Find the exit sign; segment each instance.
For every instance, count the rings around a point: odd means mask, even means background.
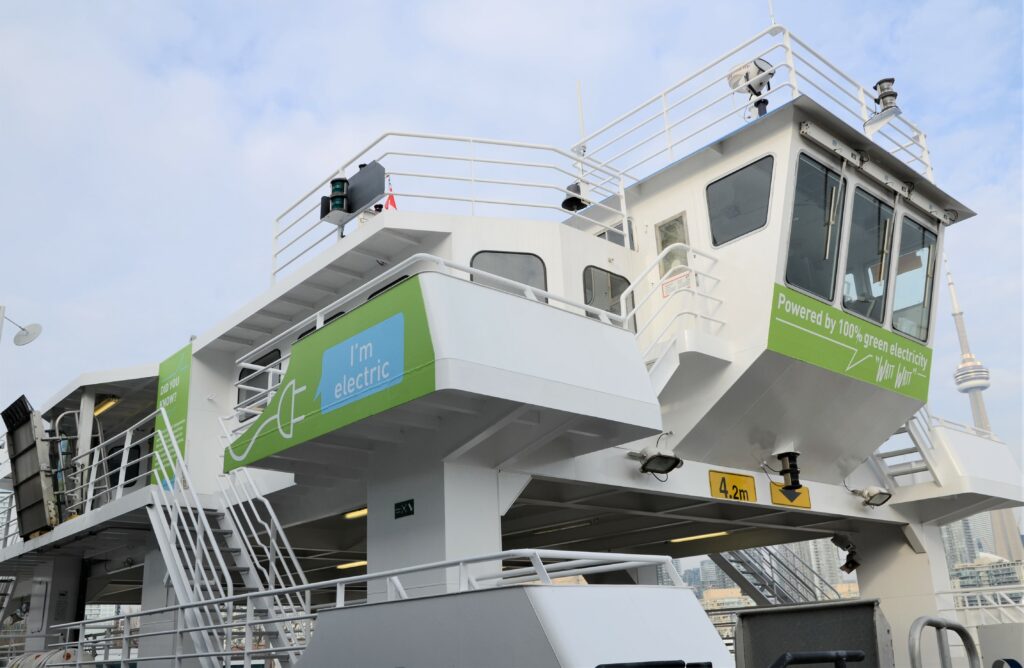
[[[394,505],[394,515],[395,519],[401,518],[414,515],[415,508],[414,505],[414,499],[411,499],[403,501],[397,502]]]

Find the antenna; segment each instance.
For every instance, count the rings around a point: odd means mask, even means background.
[[[770,21],[772,26],[777,25],[774,12],[774,5],[773,0],[767,0],[768,5],[768,9]]]
[[[15,335],[13,340],[16,346],[24,346],[38,338],[42,331],[41,325],[33,323],[23,327],[13,320],[5,315],[5,306],[0,305],[0,334],[2,334],[3,321],[5,320],[16,326],[20,331]]]
[[[577,94],[579,131],[580,133],[580,146],[583,151],[586,147],[581,144],[586,137],[584,119],[582,91],[582,84],[581,80],[577,80],[576,90]]]

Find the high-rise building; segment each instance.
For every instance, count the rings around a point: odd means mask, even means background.
[[[700,563],[700,575],[702,590],[731,588],[736,586],[731,580],[715,563],[710,560],[705,560]]]

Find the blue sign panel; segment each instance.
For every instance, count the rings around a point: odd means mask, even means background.
[[[404,347],[405,339],[404,314],[399,313],[324,351],[322,361],[321,377],[316,396],[320,399],[321,413],[325,414],[400,383],[404,372]]]

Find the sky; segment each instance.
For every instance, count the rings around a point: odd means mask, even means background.
[[[385,129],[513,139],[568,147],[577,139],[576,81],[581,81],[588,126],[603,124],[769,25],[768,2],[607,1],[429,2],[19,2],[0,0],[0,302],[16,322],[43,322],[45,333],[29,347],[14,347],[10,324],[0,340],[0,406],[25,393],[37,406],[81,372],[159,361],[269,286],[272,219],[293,200]],[[992,387],[986,395],[995,432],[1010,443],[1021,443],[1022,383],[1022,2],[1006,1],[835,2],[774,0],[775,18],[866,85],[894,75],[903,111],[927,132],[938,184],[976,210],[978,217],[949,229],[945,247],[966,314],[973,349],[992,371]],[[941,292],[931,391],[932,412],[961,422],[970,421],[967,401],[953,390],[951,376],[959,356],[945,291]]]

